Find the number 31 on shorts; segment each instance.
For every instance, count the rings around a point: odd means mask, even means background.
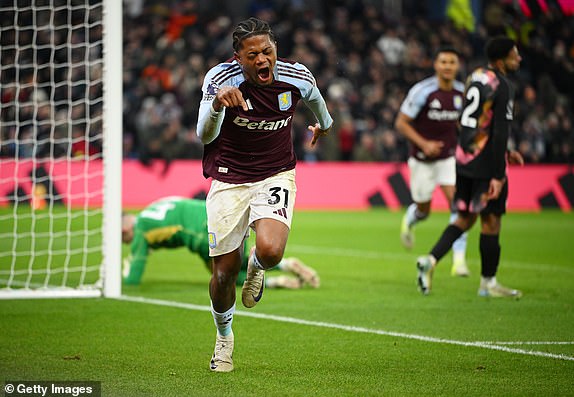
[[[269,190],[271,197],[267,202],[271,205],[276,205],[283,201],[283,207],[286,208],[288,207],[289,199],[289,192],[286,188],[276,187],[271,187]]]

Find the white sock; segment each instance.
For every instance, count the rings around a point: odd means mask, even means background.
[[[415,225],[418,221],[416,214],[417,207],[416,203],[413,203],[408,206],[406,213],[407,219],[407,224],[411,227]]]
[[[253,252],[250,258],[250,259],[252,262],[254,267],[260,270],[265,270],[265,268],[259,261],[256,255],[256,250],[253,250]]]
[[[465,251],[455,251],[453,246],[453,262],[456,264],[461,264],[465,262]]]
[[[495,276],[493,277],[487,277],[481,276],[481,285],[483,285],[487,287],[491,287],[495,285],[497,281]]]
[[[288,271],[288,267],[287,262],[285,258],[283,258],[276,266],[276,268],[282,271]]]
[[[213,303],[211,303],[211,309],[214,320],[215,325],[217,329],[218,334],[222,336],[228,336],[232,331],[231,325],[232,326],[233,317],[235,310],[235,304],[229,309],[223,313],[219,313],[215,311],[213,307]]]

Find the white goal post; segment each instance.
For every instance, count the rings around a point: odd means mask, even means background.
[[[0,2],[0,122],[0,299],[82,297],[117,297],[121,295],[122,79],[122,0],[11,0]]]

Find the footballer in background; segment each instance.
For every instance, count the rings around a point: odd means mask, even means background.
[[[122,214],[122,242],[130,245],[130,254],[123,262],[123,280],[125,285],[140,285],[150,251],[158,249],[169,249],[186,247],[193,253],[197,254],[204,262],[207,268],[211,273],[211,259],[209,255],[209,247],[207,227],[207,217],[205,201],[180,197],[167,197],[156,201],[148,206],[137,215],[126,213]],[[320,279],[316,271],[302,263],[298,258],[290,257],[284,259],[272,269],[289,273],[265,279],[267,288],[278,288],[299,289],[306,285],[316,288],[320,286]],[[236,285],[241,286],[245,280],[249,254],[247,245],[245,244],[241,267],[239,274],[236,281]]]

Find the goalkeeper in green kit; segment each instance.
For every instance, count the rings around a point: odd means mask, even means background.
[[[138,285],[142,278],[150,251],[154,249],[187,247],[190,251],[199,255],[203,260],[207,268],[211,273],[211,259],[209,255],[209,249],[206,206],[204,200],[190,199],[179,197],[167,197],[152,203],[137,215],[125,213],[122,216],[122,241],[130,246],[130,255],[124,259],[123,274],[123,280],[125,284]],[[319,287],[320,280],[316,271],[302,263],[298,258],[284,258],[273,270],[281,270],[292,274],[296,277],[285,276],[269,277],[266,281],[267,288],[284,288],[297,289],[307,284],[314,288]],[[244,252],[240,271],[235,285],[242,286],[245,279],[249,254],[247,245],[244,243]]]

